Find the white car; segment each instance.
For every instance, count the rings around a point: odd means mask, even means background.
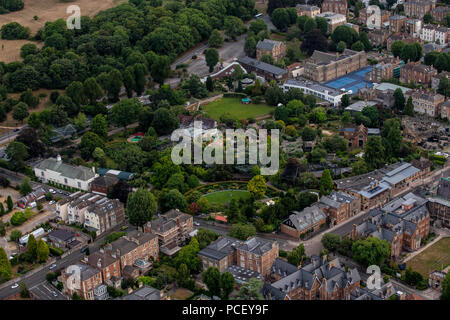
[[[195,227],[196,226],[200,226],[200,223],[196,222],[194,222]]]
[[[55,203],[54,199],[53,201],[52,199],[49,203],[49,205],[51,205]]]
[[[18,287],[19,286],[16,282],[15,284],[11,286],[11,289],[14,289]]]
[[[52,291],[52,295],[55,297],[57,297],[57,295],[55,291]]]
[[[55,268],[56,268],[56,264],[52,264],[49,268],[51,270]]]

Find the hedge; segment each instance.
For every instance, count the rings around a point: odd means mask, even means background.
[[[247,98],[247,95],[243,93],[234,92],[236,93],[224,93],[223,96],[225,98]]]

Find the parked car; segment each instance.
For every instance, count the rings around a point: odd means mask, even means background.
[[[56,268],[56,264],[52,264],[49,268],[51,270],[55,268]]]
[[[52,200],[48,203],[51,205],[55,203],[55,202],[56,201]]]
[[[19,285],[16,283],[14,283],[11,287],[11,289],[14,289],[18,287]]]
[[[52,291],[52,295],[55,297],[57,297],[57,295],[55,291]]]
[[[195,227],[196,226],[200,226],[200,223],[196,222],[194,222]]]

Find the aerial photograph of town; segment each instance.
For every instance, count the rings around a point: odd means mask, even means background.
[[[275,315],[274,306],[291,308],[315,300],[339,300],[348,307],[367,301],[433,301],[449,306],[450,293],[450,0],[0,0],[0,306],[15,303],[25,304],[82,300],[100,304],[119,304],[131,300],[143,301],[174,315],[168,318],[220,317],[225,315]]]

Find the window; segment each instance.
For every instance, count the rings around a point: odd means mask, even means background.
[[[41,172],[42,177],[46,176],[44,174],[44,172]]]
[[[81,183],[79,182],[77,182],[78,188],[81,188]]]
[[[67,178],[64,178],[64,183],[67,184],[68,182]]]

